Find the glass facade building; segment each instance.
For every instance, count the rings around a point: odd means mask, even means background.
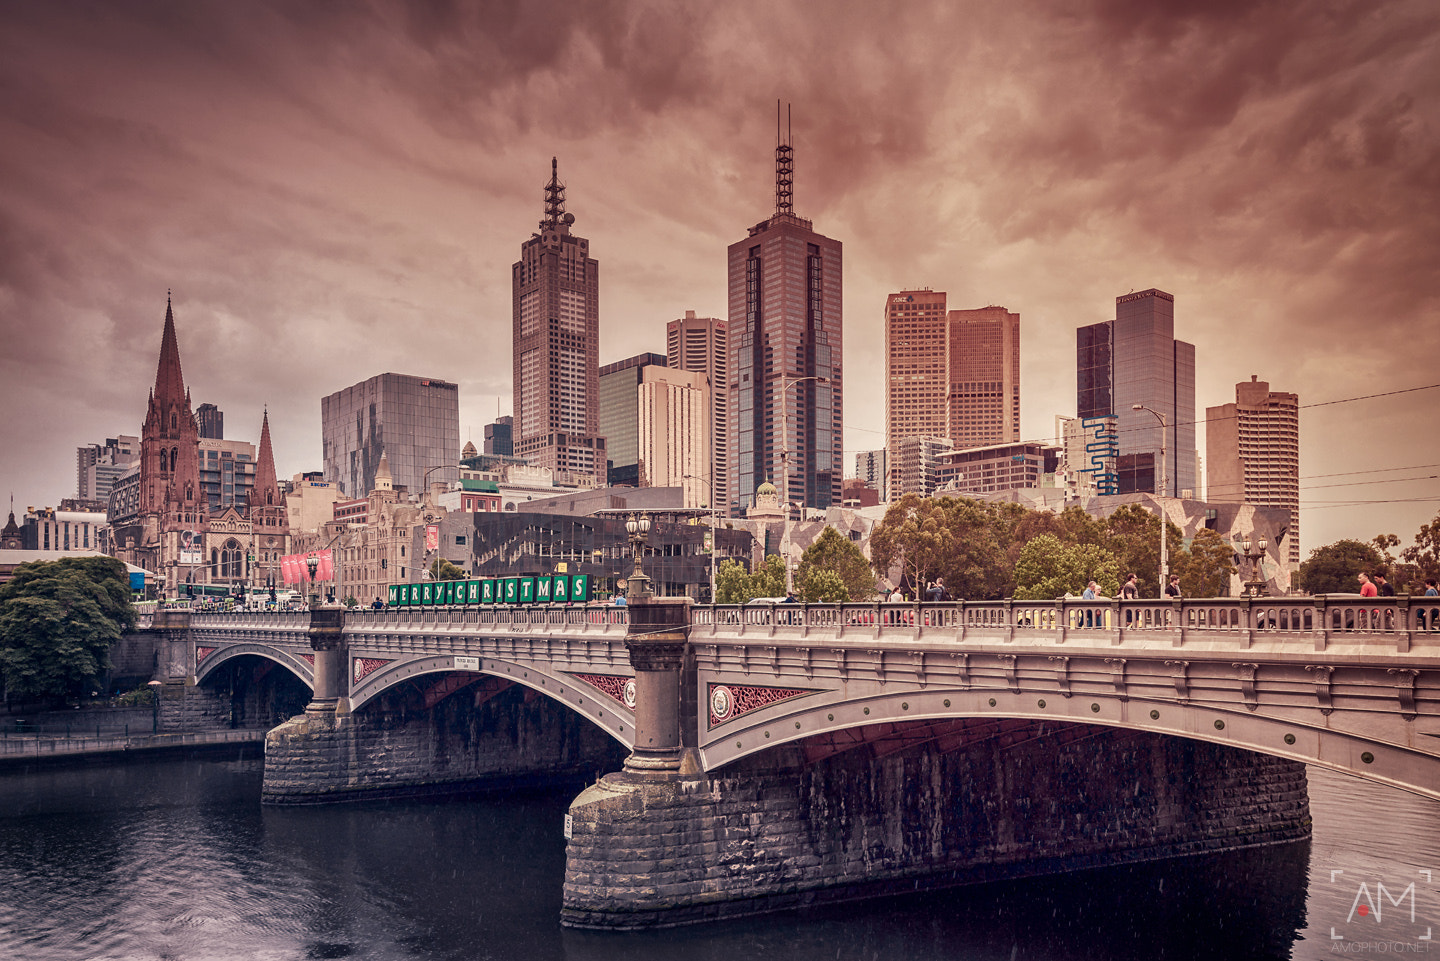
[[[322,438],[326,480],[337,484],[348,497],[364,497],[374,488],[375,476],[382,454],[386,455],[394,486],[422,494],[426,471],[434,467],[458,467],[460,452],[457,384],[441,380],[387,372],[322,398]],[[454,481],[456,474],[441,474],[438,479]]]
[[[1197,491],[1197,451],[1195,437],[1195,347],[1174,338],[1174,296],[1163,291],[1151,289],[1116,298],[1116,319],[1077,329],[1077,414],[1081,419],[1115,416],[1119,443],[1119,493],[1158,492],[1162,439],[1161,423],[1149,411],[1132,409],[1139,403],[1165,417],[1165,472],[1169,482],[1165,494],[1175,496]]]
[[[604,436],[607,461],[606,482],[613,486],[641,486],[639,442],[639,386],[643,378],[643,369],[648,366],[666,367],[666,356],[657,353],[647,352],[599,368],[599,403],[598,420],[600,433]]]

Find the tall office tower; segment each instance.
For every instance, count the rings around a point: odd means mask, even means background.
[[[890,465],[891,476],[896,497],[904,493],[915,493],[923,497],[929,497],[938,485],[938,471],[941,455],[952,450],[954,446],[949,438],[920,435],[910,435],[900,439],[896,447],[888,453],[887,461]]]
[[[539,231],[521,246],[521,258],[512,266],[513,326],[514,452],[538,467],[549,468],[582,482],[598,486],[606,482],[605,438],[598,426],[598,262],[589,256],[587,240],[571,234],[574,216],[565,211],[565,186],[558,180],[558,163],[552,157],[552,177],[546,188],[545,217],[539,223]]]
[[[648,352],[600,367],[598,374],[598,421],[600,433],[605,437],[607,460],[605,478],[606,484],[632,487],[653,486],[647,479],[641,477],[638,432],[639,388],[645,367],[651,366],[666,367],[666,356],[652,352]]]
[[[372,490],[382,454],[387,457],[395,486],[404,486],[415,497],[425,494],[425,474],[435,467],[459,468],[458,385],[440,380],[386,372],[322,398],[322,440],[326,480],[337,484],[349,497],[364,497]],[[437,472],[439,481],[454,481],[457,475]]]
[[[509,456],[513,454],[513,416],[500,416],[492,423],[484,426],[484,454],[500,454]]]
[[[948,313],[948,358],[947,435],[958,449],[1020,442],[1020,316],[999,306],[988,306],[980,309],[952,310]]]
[[[115,438],[107,438],[104,444],[92,444],[77,448],[77,497],[81,499],[106,501],[116,479],[138,462],[140,454],[140,437],[130,435],[121,435]]]
[[[1287,545],[1291,571],[1300,564],[1298,475],[1299,459],[1299,407],[1297,394],[1270,391],[1269,384],[1252,375],[1251,381],[1236,384],[1236,402],[1206,409],[1208,477],[1206,499],[1210,501],[1241,502],[1256,506],[1284,507],[1290,511]]]
[[[224,439],[224,430],[223,425],[224,417],[223,412],[215,404],[207,403],[196,408],[195,414],[200,438]]]
[[[641,369],[641,382],[638,388],[638,421],[637,440],[640,477],[649,487],[682,487],[684,507],[695,509],[711,504],[710,477],[712,473],[710,427],[713,414],[709,384],[704,372],[649,365]]]
[[[929,438],[948,437],[947,411],[950,386],[948,368],[948,322],[946,314],[946,292],[926,289],[905,290],[888,296],[886,308],[886,462],[888,473],[879,489],[888,501],[912,489],[901,477],[902,465],[901,449],[907,438],[924,437]]]
[[[670,368],[704,374],[712,408],[709,423],[710,451],[708,456],[711,466],[707,480],[711,492],[704,503],[725,513],[730,505],[728,413],[727,392],[728,377],[727,322],[720,319],[695,317],[695,311],[686,311],[684,318],[667,323],[667,363]]]
[[[1114,416],[1117,424],[1119,493],[1157,492],[1162,433],[1159,420],[1149,411],[1131,409],[1139,403],[1165,417],[1167,496],[1193,495],[1196,488],[1195,399],[1195,346],[1174,339],[1174,296],[1154,288],[1116,298],[1116,319],[1077,329],[1077,413],[1081,419]]]
[[[793,152],[787,132],[776,148],[776,213],[750,228],[747,238],[728,247],[728,378],[730,505],[732,513],[752,507],[757,488],[768,480],[779,486],[787,476],[789,489],[779,492],[783,502],[823,508],[841,505],[843,409],[842,370],[842,243],[814,232],[812,223],[792,213]]]

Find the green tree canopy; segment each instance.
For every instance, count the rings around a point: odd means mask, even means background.
[[[931,499],[908,493],[893,503],[871,537],[872,563],[882,578],[894,572],[918,589],[942,575],[953,598],[988,599],[1002,596],[1013,582],[1013,571],[996,535],[1007,531],[1025,515],[1013,505],[984,505],[970,499],[945,497]]]
[[[1162,585],[1158,585],[1160,554],[1160,517],[1138,504],[1125,504],[1104,519],[1105,546],[1119,561],[1122,582],[1129,573],[1136,573],[1140,597],[1162,597]],[[1173,569],[1176,553],[1183,550],[1184,536],[1179,527],[1167,520],[1167,552]]]
[[[1373,572],[1384,565],[1384,559],[1374,543],[1365,543],[1351,539],[1344,539],[1313,550],[1309,558],[1301,564],[1296,582],[1299,589],[1311,594],[1338,593],[1354,593],[1360,591],[1357,576],[1362,571]]]
[[[853,600],[852,595],[838,571],[828,568],[811,567],[804,575],[796,577],[796,586],[799,599],[806,602],[817,603],[843,603]],[[873,596],[873,588],[869,593]]]
[[[773,597],[785,595],[785,572],[783,563],[779,555],[768,555],[763,564],[756,572],[749,572],[739,561],[727,560],[721,563],[716,574],[716,599],[719,604],[743,604],[757,597]]]
[[[1231,577],[1235,570],[1233,548],[1218,532],[1204,527],[1197,534],[1188,550],[1173,555],[1172,573],[1180,575],[1180,587],[1183,596],[1194,598],[1229,597]]]
[[[67,558],[19,565],[11,582],[0,588],[0,669],[8,693],[34,697],[78,696],[96,689],[99,677],[109,666],[109,649],[135,624],[126,566],[112,557]]]
[[[1430,523],[1421,526],[1414,539],[1415,543],[1401,552],[1401,558],[1406,562],[1418,568],[1420,582],[1423,587],[1423,578],[1440,578],[1440,511]]]
[[[437,581],[447,581],[464,580],[467,576],[464,570],[446,559],[441,557],[436,557],[432,562],[429,568],[432,580]]]
[[[839,601],[856,601],[873,600],[877,594],[875,573],[859,547],[833,527],[827,526],[815,543],[805,550],[795,572],[795,583],[801,597],[808,601],[819,601],[819,596],[812,596],[818,589],[814,578],[821,571],[833,573],[841,585],[844,595]]]
[[[1021,549],[1015,572],[1016,586],[1014,596],[1018,599],[1051,599],[1068,594],[1081,595],[1090,580],[1095,580],[1101,593],[1111,597],[1119,590],[1119,561],[1104,548],[1091,544],[1065,544],[1054,534],[1045,533],[1033,538]]]

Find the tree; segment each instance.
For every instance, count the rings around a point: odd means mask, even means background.
[[[1180,575],[1180,586],[1183,596],[1197,598],[1227,597],[1235,568],[1233,549],[1218,532],[1204,527],[1196,535],[1189,550],[1174,556],[1173,573]]]
[[[1015,570],[1015,599],[1050,599],[1065,595],[1082,593],[1090,580],[1095,580],[1102,595],[1111,596],[1119,591],[1119,561],[1104,548],[1091,544],[1066,544],[1053,534],[1040,534],[1023,546]]]
[[[1311,594],[1338,593],[1354,593],[1359,591],[1357,576],[1362,571],[1373,572],[1384,565],[1384,560],[1374,543],[1365,543],[1351,539],[1344,539],[1312,550],[1310,558],[1302,563],[1296,580],[1299,589]]]
[[[1013,571],[997,539],[997,532],[1024,515],[1011,509],[1015,505],[1005,505],[1005,510],[994,510],[971,499],[944,497],[935,499],[921,498],[912,493],[893,503],[871,537],[872,562],[879,576],[888,576],[898,566],[900,578],[919,590],[936,577],[943,576],[950,594],[957,598],[987,599],[1003,596],[1011,582]]]
[[[9,695],[56,698],[79,695],[96,690],[99,676],[109,667],[108,651],[136,622],[131,604],[128,574],[124,564],[112,557],[70,557],[50,562],[35,562],[19,565],[12,581],[0,588],[0,668]]]
[[[1106,547],[1120,562],[1122,579],[1130,573],[1137,573],[1140,597],[1162,597],[1161,587],[1158,583],[1160,560],[1160,517],[1139,504],[1126,504],[1117,509],[1105,519]],[[1183,532],[1167,519],[1167,553],[1173,562],[1177,550],[1183,550]]]
[[[854,599],[840,573],[833,569],[816,567],[808,570],[804,576],[797,576],[796,585],[800,600],[813,603],[844,603]],[[875,594],[872,588],[870,595]]]
[[[429,570],[432,581],[446,581],[465,580],[467,576],[463,569],[441,557],[436,557],[431,564]]]
[[[844,594],[838,601],[854,601],[873,600],[877,594],[876,579],[872,568],[857,545],[834,528],[827,526],[816,541],[804,551],[795,573],[796,586],[810,584],[814,575],[820,571],[827,571],[836,575]],[[819,599],[811,596],[811,588],[802,586],[799,592],[804,599],[813,601]]]
[[[768,555],[760,569],[752,573],[747,571],[744,565],[735,560],[726,560],[717,568],[716,583],[717,604],[743,604],[757,597],[775,597],[785,594],[785,572],[783,563],[779,555]]]
[[[1440,577],[1440,512],[1430,523],[1421,526],[1414,539],[1415,543],[1401,552],[1400,556],[1406,562],[1419,568],[1421,582],[1425,578]]]

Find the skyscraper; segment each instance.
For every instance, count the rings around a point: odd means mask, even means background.
[[[539,223],[539,231],[521,246],[521,258],[512,267],[513,325],[514,452],[539,467],[550,468],[562,477],[597,486],[606,483],[605,439],[600,433],[598,415],[598,262],[589,256],[588,240],[571,234],[574,216],[565,211],[565,187],[558,179],[558,162],[552,157],[552,177],[546,188],[545,217]]]
[[[649,487],[682,487],[684,507],[695,508],[710,505],[711,447],[710,426],[713,409],[709,385],[703,372],[678,370],[667,366],[649,365],[641,369],[641,381],[638,387],[637,442],[640,476]]]
[[[1286,537],[1290,570],[1296,570],[1300,562],[1298,477],[1299,457],[1299,407],[1297,394],[1270,391],[1269,384],[1252,375],[1251,381],[1236,384],[1236,402],[1206,409],[1208,478],[1206,500],[1224,502],[1241,502],[1256,506],[1284,507],[1290,511],[1290,523]]]
[[[652,486],[652,482],[641,477],[638,432],[639,388],[645,368],[649,366],[666,367],[666,356],[649,352],[606,365],[598,370],[598,416],[599,428],[606,441],[607,466],[605,480],[607,484],[625,486]]]
[[[776,207],[774,215],[748,229],[748,237],[728,247],[728,391],[731,512],[752,506],[756,489],[769,479],[779,486],[786,477],[790,489],[780,491],[781,501],[823,508],[841,504],[843,407],[842,374],[842,244],[815,232],[811,221],[796,216],[792,209],[793,153],[787,132],[776,147]]]
[[[459,467],[458,385],[441,380],[386,372],[322,398],[322,440],[326,480],[339,485],[348,497],[365,497],[373,487],[382,454],[386,456],[396,486],[404,486],[412,495],[424,495],[424,476],[433,467]],[[437,479],[453,481],[457,475],[452,472]]]
[[[1162,435],[1160,423],[1148,410],[1134,410],[1132,405],[1141,404],[1165,418],[1167,497],[1196,490],[1195,397],[1195,346],[1174,339],[1174,296],[1154,288],[1117,297],[1115,319],[1077,329],[1077,413],[1081,419],[1116,416],[1119,442],[1119,493],[1157,492]]]
[[[706,480],[714,494],[704,502],[715,509],[728,513],[730,495],[727,372],[728,368],[727,323],[724,319],[697,318],[694,311],[686,311],[685,318],[667,323],[667,363],[671,368],[703,374],[710,398],[710,476]]]
[[[104,444],[93,444],[77,448],[77,497],[81,499],[107,501],[114,482],[137,462],[140,456],[140,437],[121,435],[114,438],[107,438]]]
[[[199,406],[195,412],[200,437],[219,440],[224,439],[224,414],[214,403],[207,403]]]
[[[907,492],[928,493],[924,456],[917,461],[915,452],[935,449],[940,443],[962,449],[1020,441],[1020,315],[997,306],[966,310],[947,310],[946,292],[919,289],[890,294],[886,305],[888,500]],[[923,437],[923,445],[912,442]]]
[[[484,453],[491,454],[513,455],[513,416],[498,416],[495,422],[484,426]]]
[[[1020,315],[994,305],[982,308],[949,311],[947,319],[948,357],[947,435],[958,449],[1019,442],[1020,438]]]

